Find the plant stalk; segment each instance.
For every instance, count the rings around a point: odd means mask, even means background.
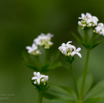
[[[43,93],[42,91],[38,91],[38,102],[36,103],[42,103]]]
[[[83,98],[84,91],[86,78],[88,65],[89,57],[90,51],[88,49],[87,52],[85,64],[83,74],[82,82],[80,92],[80,100],[84,99]]]
[[[71,62],[70,66],[71,64],[71,70],[73,78],[75,89],[77,97],[77,99],[79,99],[78,88],[77,89],[77,84],[74,71],[73,64]]]

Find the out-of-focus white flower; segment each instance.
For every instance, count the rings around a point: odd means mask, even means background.
[[[47,33],[46,35],[42,33],[35,39],[34,38],[34,43],[37,45],[42,46],[46,49],[49,49],[52,44],[53,46],[53,42],[51,42],[51,38],[54,36],[50,33]]]
[[[69,43],[73,42],[71,41],[67,42],[66,44],[64,43],[62,43],[60,47],[58,49],[66,56],[70,56],[73,49],[75,49],[75,46],[74,46]]]
[[[86,13],[86,15],[82,13],[81,15],[82,16],[78,18],[83,20],[79,21],[78,20],[78,25],[82,26],[82,30],[83,29],[86,27],[91,27],[96,26],[98,21],[99,21],[97,17],[96,16],[92,16],[90,13]]]
[[[82,49],[80,47],[76,49],[71,53],[71,56],[74,56],[76,53],[81,59],[82,57],[82,55],[78,52]]]
[[[80,48],[76,49],[76,47],[75,46],[70,44],[72,41],[67,42],[66,44],[64,43],[63,42],[59,48],[58,48],[61,52],[63,54],[66,56],[74,56],[76,53],[80,58],[81,56],[82,55],[78,52],[82,49]],[[80,49],[80,50],[79,51],[79,49]]]
[[[94,32],[98,33],[99,34],[104,36],[104,24],[103,23],[99,23],[95,29]]]
[[[26,46],[26,48],[28,51],[28,53],[35,55],[40,55],[41,54],[39,50],[38,49],[37,45],[34,43],[33,42],[32,47],[28,46]]]
[[[34,72],[33,75],[34,73],[34,77],[32,77],[32,80],[34,80],[34,84],[40,85],[40,83],[43,83],[45,85],[48,80],[49,77],[45,75],[40,74],[40,72]]]

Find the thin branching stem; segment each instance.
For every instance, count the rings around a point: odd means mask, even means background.
[[[78,89],[76,80],[74,70],[72,62],[70,65],[71,65],[71,70],[73,78],[73,80],[74,84],[77,97],[78,100],[79,98]]]
[[[87,52],[85,64],[83,73],[83,77],[81,86],[80,93],[80,100],[84,99],[83,98],[84,91],[86,78],[88,65],[89,57],[90,51],[87,50]]]

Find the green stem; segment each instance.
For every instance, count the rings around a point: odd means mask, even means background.
[[[80,100],[82,100],[84,92],[85,84],[87,72],[88,64],[90,51],[87,50],[87,52],[85,64],[83,73],[83,77],[81,86],[80,95]]]
[[[42,103],[43,94],[42,91],[38,91],[38,102],[36,103]]]
[[[75,89],[77,97],[79,100],[78,88],[77,89],[77,84],[74,71],[73,64],[71,62],[70,66],[71,64],[71,70],[73,78]]]

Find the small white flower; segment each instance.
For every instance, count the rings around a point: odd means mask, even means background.
[[[74,56],[76,54],[81,58],[82,57],[80,53],[78,52],[82,49],[80,48],[76,49],[76,47],[75,46],[70,44],[72,41],[67,42],[66,44],[64,43],[63,42],[59,48],[58,48],[61,52],[63,54],[66,56]]]
[[[71,56],[74,56],[76,53],[81,59],[82,57],[82,55],[78,52],[82,49],[80,47],[76,49],[71,53]]]
[[[37,44],[36,46],[33,42],[32,47],[28,46],[26,46],[26,49],[28,49],[28,53],[30,53],[38,49]]]
[[[85,14],[83,13],[80,15],[82,16],[77,18],[85,20],[86,18]]]
[[[32,80],[34,80],[34,84],[40,85],[40,83],[43,83],[45,85],[48,80],[49,77],[45,75],[40,74],[40,72],[34,72],[33,75],[34,73],[34,77],[32,77]]]
[[[35,41],[36,45],[42,46],[46,49],[49,49],[51,45],[53,45],[52,41],[51,43],[51,37],[52,39],[53,35],[54,34],[48,33],[46,35],[42,33],[35,39],[34,38],[34,43]]]
[[[38,49],[37,45],[34,43],[33,42],[32,47],[28,46],[26,46],[26,48],[28,51],[28,53],[35,55],[40,55],[41,54],[39,50]]]
[[[104,36],[104,24],[103,23],[99,23],[95,29],[94,32],[98,33],[99,34]]]
[[[91,27],[96,26],[98,21],[99,21],[97,17],[95,16],[93,16],[89,13],[83,14],[82,12],[81,17],[78,18],[83,20],[79,21],[78,20],[78,25],[82,26],[82,30],[83,29],[86,27]]]

